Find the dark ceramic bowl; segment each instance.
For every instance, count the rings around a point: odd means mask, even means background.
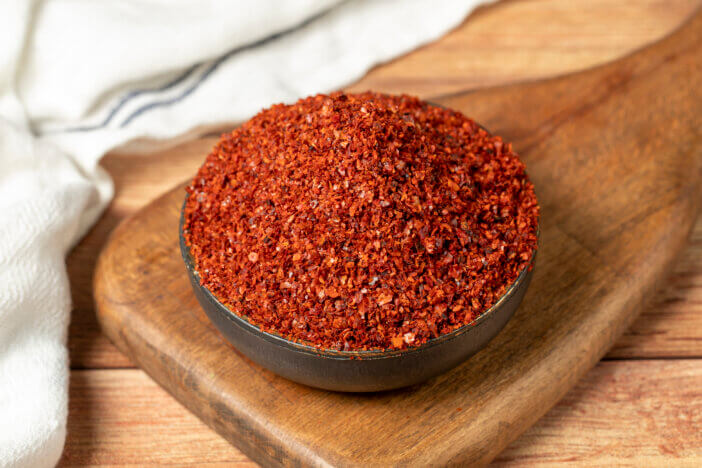
[[[231,311],[202,285],[183,235],[184,208],[181,213],[179,233],[181,253],[196,297],[210,319],[231,344],[256,363],[288,379],[311,386],[329,390],[349,392],[370,392],[394,389],[419,383],[455,367],[480,350],[504,327],[522,301],[532,276],[533,269],[525,268],[504,294],[492,307],[471,323],[452,332],[435,338],[420,346],[403,350],[341,351],[321,349],[290,341],[280,336],[262,331],[245,318]]]

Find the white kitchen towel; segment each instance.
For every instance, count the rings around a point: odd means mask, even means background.
[[[66,336],[71,306],[64,256],[97,218],[112,196],[111,180],[98,166],[99,159],[108,149],[136,137],[170,138],[204,124],[241,121],[276,101],[292,101],[305,95],[333,90],[362,76],[369,68],[434,39],[461,22],[479,0],[297,0],[293,1],[109,0],[0,0],[0,466],[53,466],[60,456],[66,433],[68,370]]]

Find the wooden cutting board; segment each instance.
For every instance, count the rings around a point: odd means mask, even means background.
[[[199,417],[255,460],[267,464],[359,465],[425,465],[485,463],[549,409],[602,355],[639,312],[644,301],[652,295],[684,244],[697,210],[702,164],[702,19],[699,13],[676,34],[638,53],[610,65],[561,78],[440,98],[434,101],[461,110],[513,143],[527,164],[542,206],[541,245],[533,282],[523,304],[509,325],[485,350],[452,371],[414,388],[373,395],[354,395],[325,392],[295,384],[262,369],[236,352],[211,326],[193,297],[178,249],[178,215],[184,192],[181,186],[174,189],[119,226],[102,253],[94,279],[98,318],[105,332],[134,361]]]

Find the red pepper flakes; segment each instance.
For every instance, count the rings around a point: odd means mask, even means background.
[[[458,112],[437,107],[409,96],[339,93],[309,97],[291,105],[279,104],[263,111],[234,131],[222,136],[189,186],[185,215],[185,237],[203,284],[229,308],[269,332],[323,349],[360,350],[415,347],[467,324],[493,305],[529,264],[537,245],[538,204],[524,166],[510,146]]]

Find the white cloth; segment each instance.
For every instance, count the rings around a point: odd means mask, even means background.
[[[354,1],[324,0],[207,2],[196,0],[51,0],[42,1],[0,0],[0,466],[53,466],[60,456],[66,432],[68,369],[66,338],[71,296],[63,257],[97,218],[113,195],[110,178],[97,166],[101,156],[112,147],[138,136],[164,138],[179,135],[199,125],[240,121],[276,101],[292,101],[304,95],[333,90],[362,76],[369,68],[434,39],[460,23],[479,0],[362,0]]]

